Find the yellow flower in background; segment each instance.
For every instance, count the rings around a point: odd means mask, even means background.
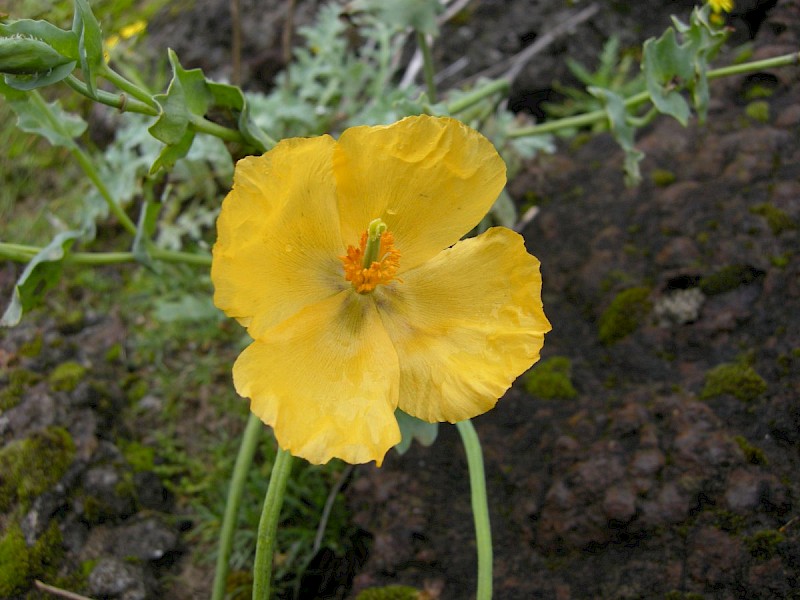
[[[117,34],[113,34],[106,38],[105,43],[106,49],[110,51],[118,45],[120,41],[129,39],[145,31],[146,27],[146,21],[142,20],[138,20],[126,26],[121,28]]]
[[[537,361],[549,324],[542,310],[539,261],[525,251],[523,237],[505,228],[495,227],[476,237],[458,241],[484,217],[505,184],[505,165],[489,141],[453,118],[409,117],[389,126],[348,128],[336,142],[331,136],[285,139],[261,157],[246,157],[236,165],[233,188],[222,204],[211,271],[215,304],[246,327],[254,341],[239,356],[232,370],[237,393],[251,399],[251,410],[274,429],[280,447],[313,463],[325,463],[335,456],[351,463],[382,462],[385,453],[401,440],[395,409],[429,422],[458,422],[490,410],[518,376]]]
[[[734,4],[733,0],[708,0],[708,4],[710,5],[713,12],[717,14],[724,12],[730,12],[733,8]]]

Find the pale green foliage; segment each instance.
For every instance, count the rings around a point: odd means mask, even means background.
[[[569,70],[584,86],[583,88],[564,86],[556,82],[553,89],[566,96],[566,100],[559,103],[546,103],[543,107],[548,114],[560,118],[588,112],[604,108],[602,100],[587,90],[591,87],[603,89],[622,97],[627,97],[644,90],[644,81],[642,75],[631,73],[635,63],[632,53],[621,53],[619,37],[613,36],[606,41],[600,54],[597,69],[593,72],[577,61],[568,57],[566,63]],[[593,127],[594,132],[607,129],[607,122],[599,121]]]

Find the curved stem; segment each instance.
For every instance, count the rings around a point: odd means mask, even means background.
[[[574,127],[586,126],[605,120],[608,116],[605,110],[598,110],[584,114],[546,122],[536,125],[509,131],[508,136],[513,138],[537,135]],[[800,64],[800,51],[771,58],[710,70],[705,74],[709,80],[729,76],[779,67]],[[645,90],[624,100],[624,105],[629,108],[637,106],[650,100],[650,94]]]
[[[137,230],[136,226],[112,196],[108,188],[97,171],[91,159],[78,145],[71,141],[66,147],[77,161],[85,173],[95,186],[107,204],[112,214],[116,216],[121,225],[129,232],[135,235]],[[62,124],[51,111],[49,106],[38,92],[34,91],[31,95],[31,100],[43,114],[46,114],[51,126],[66,138],[72,140],[71,135],[64,128]]]
[[[491,600],[493,583],[492,579],[493,561],[493,553],[491,537],[491,531],[482,451],[479,439],[471,421],[467,420],[456,423],[465,450],[469,469],[472,507],[475,526],[478,560],[478,569],[477,600]]]
[[[190,115],[190,124],[195,131],[201,132],[215,136],[225,141],[245,143],[245,138],[239,130],[226,127],[215,123],[197,115]]]
[[[434,78],[435,73],[430,45],[425,34],[418,30],[417,35],[417,42],[422,54],[423,60],[423,67],[429,102],[436,103],[437,93]]]
[[[269,600],[272,569],[272,560],[279,517],[291,468],[292,455],[288,451],[278,448],[265,499],[259,525],[253,576],[253,600]]]
[[[212,600],[223,600],[225,595],[229,563],[238,513],[241,502],[244,487],[257,446],[259,435],[263,428],[262,422],[255,414],[250,413],[234,467],[229,490],[220,534],[214,581],[212,591]]]
[[[98,266],[138,261],[133,252],[70,252],[64,259],[65,263],[92,265]],[[211,266],[211,255],[169,250],[157,248],[150,248],[149,253],[151,258],[168,262],[176,262],[202,266]],[[41,247],[10,243],[0,242],[0,256],[18,262],[28,262],[41,251]]]
[[[144,114],[151,116],[156,116],[159,112],[150,106],[133,98],[129,98],[122,94],[114,94],[98,89],[93,97],[86,84],[73,75],[69,75],[64,81],[68,86],[78,93],[91,99],[124,112],[132,112]]]
[[[150,93],[136,85],[114,70],[107,64],[103,64],[101,67],[100,75],[121,90],[157,111],[159,110],[158,104]]]
[[[510,82],[506,79],[498,79],[487,84],[454,101],[447,106],[449,113],[453,115],[463,111],[471,107],[487,97],[497,93],[507,92],[510,87]]]

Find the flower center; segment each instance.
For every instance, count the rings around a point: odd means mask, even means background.
[[[399,268],[400,253],[393,245],[394,240],[392,233],[388,231],[385,223],[379,219],[375,219],[369,225],[368,230],[363,233],[361,237],[359,247],[348,246],[346,255],[339,257],[343,264],[346,280],[351,282],[357,293],[366,293],[371,292],[380,284],[386,284],[393,280]]]

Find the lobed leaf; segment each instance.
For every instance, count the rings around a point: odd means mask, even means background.
[[[10,87],[20,91],[29,91],[56,83],[68,77],[74,70],[77,63],[75,61],[71,61],[48,70],[42,72],[26,75],[5,75],[5,83]]]
[[[677,39],[675,30],[670,26],[660,38],[656,39],[652,38],[646,41],[643,47],[644,55],[642,67],[645,75],[646,86],[654,105],[660,112],[674,116],[684,127],[688,123],[689,107],[686,101],[681,95],[679,89],[690,81],[695,73],[692,63],[691,50],[689,44],[680,44]]]
[[[86,0],[74,0],[75,10],[73,24],[73,32],[78,38],[78,56],[87,86],[92,95],[96,95],[96,77],[104,63],[102,30],[99,23]]]
[[[411,28],[418,32],[428,35],[438,35],[437,15],[443,11],[443,7],[439,0],[392,0],[388,2],[384,0],[362,0],[355,5],[359,8],[373,13],[387,25],[402,28]]]
[[[62,109],[58,101],[46,104],[36,92],[26,93],[19,91],[6,83],[0,82],[0,94],[6,97],[12,109],[17,115],[17,126],[23,131],[43,136],[53,145],[71,148],[75,146],[73,139],[79,136],[86,130],[87,124],[83,119]]]
[[[263,152],[270,146],[270,141],[264,134],[263,130],[255,123],[251,116],[250,107],[245,96],[239,87],[205,80],[212,95],[215,106],[228,109],[238,116],[238,128],[248,143]]]
[[[0,37],[0,72],[15,75],[32,75],[48,71],[54,68],[74,61],[58,52],[46,43],[37,39],[16,35],[11,37]]]
[[[82,235],[82,231],[66,231],[56,235],[50,243],[36,254],[26,266],[16,283],[9,303],[0,321],[0,326],[12,327],[19,323],[24,313],[30,310],[42,301],[47,291],[52,288],[59,279],[64,260],[75,241]]]
[[[79,60],[78,37],[75,32],[61,29],[47,21],[26,19],[22,19],[9,23],[0,23],[0,32],[3,36],[22,35],[40,40],[46,43],[59,54],[75,61]]]
[[[394,447],[397,452],[402,455],[409,449],[413,440],[415,439],[424,446],[430,446],[436,440],[438,433],[438,423],[428,423],[410,415],[399,409],[396,409],[395,414],[401,433],[401,442]]]
[[[635,128],[628,122],[628,112],[622,97],[607,89],[593,87],[589,87],[588,91],[597,98],[603,101],[605,110],[610,124],[612,134],[625,153],[624,168],[626,175],[626,184],[630,186],[636,185],[642,180],[639,165],[645,154],[635,148],[634,143]]]

